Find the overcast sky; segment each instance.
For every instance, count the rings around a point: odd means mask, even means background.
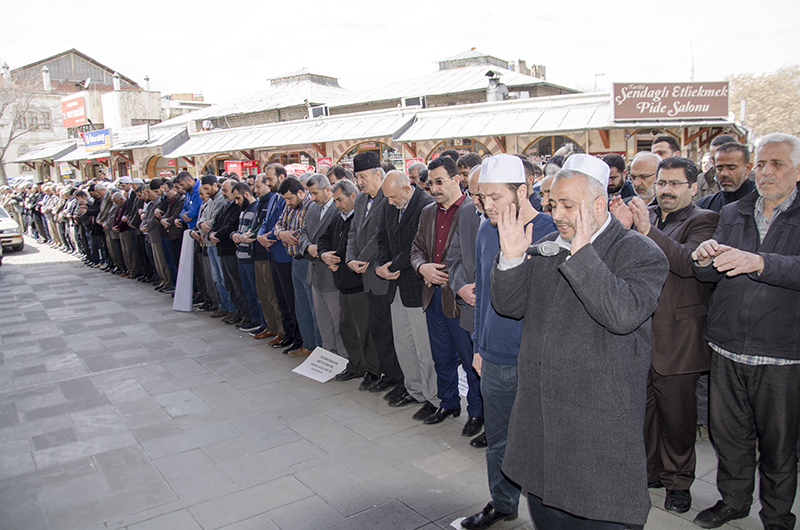
[[[183,92],[203,93],[207,101],[217,103],[266,87],[268,79],[305,67],[316,73],[338,77],[343,88],[359,90],[435,71],[437,60],[473,48],[509,61],[517,59],[547,66],[547,81],[585,90],[608,87],[611,82],[656,81],[688,81],[693,61],[695,81],[721,80],[727,75],[746,72],[763,73],[800,62],[800,4],[799,0],[638,2],[617,0],[521,1],[504,2],[467,0],[456,2],[409,0],[394,2],[344,0],[266,1],[234,0],[211,2],[176,0],[121,2],[92,0],[31,0],[14,4],[0,21],[0,56],[12,69],[75,48],[144,85],[144,77],[149,74],[152,89],[164,94]]]

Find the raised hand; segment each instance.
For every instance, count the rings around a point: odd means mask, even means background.
[[[633,214],[629,207],[624,203],[623,199],[618,196],[611,199],[609,203],[609,210],[626,228],[630,228],[633,224]]]
[[[576,219],[575,235],[571,244],[571,255],[573,255],[579,250],[590,243],[592,234],[590,219],[590,213],[585,201],[580,201],[579,210]]]
[[[516,205],[510,203],[501,214],[500,220],[498,223],[498,228],[501,250],[504,258],[509,260],[518,258],[523,256],[532,242],[532,237],[533,229],[532,225],[526,228],[523,219],[518,218],[517,214]]]

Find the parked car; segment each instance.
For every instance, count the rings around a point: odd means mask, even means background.
[[[0,246],[11,249],[18,252],[24,248],[24,242],[22,230],[18,224],[8,213],[4,208],[0,207]]]

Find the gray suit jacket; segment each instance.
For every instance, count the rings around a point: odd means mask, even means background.
[[[308,283],[322,292],[336,292],[337,290],[334,284],[333,273],[323,261],[308,254],[308,247],[318,243],[320,237],[326,230],[336,216],[341,214],[332,202],[322,218],[319,217],[323,208],[313,202],[308,208],[303,226],[299,234],[299,252],[309,260],[307,279]]]
[[[475,283],[476,237],[482,218],[478,213],[474,203],[461,208],[458,213],[459,217],[458,226],[447,254],[446,262],[450,278],[449,283],[460,309],[460,317],[459,324],[461,328],[471,333],[474,329],[474,306],[469,305],[456,294],[465,285]]]
[[[389,204],[381,189],[373,200],[368,212],[367,207],[369,195],[363,192],[358,195],[355,201],[354,216],[348,238],[347,254],[346,263],[353,260],[369,262],[369,267],[362,277],[365,292],[371,292],[376,295],[384,295],[388,293],[389,287],[389,282],[377,276],[375,272],[375,264],[378,257],[378,248],[377,236],[384,218],[384,210]]]

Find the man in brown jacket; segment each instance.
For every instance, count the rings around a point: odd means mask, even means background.
[[[611,210],[627,227],[633,223],[638,231],[653,240],[669,259],[670,271],[661,293],[652,321],[651,338],[651,367],[648,375],[645,423],[645,442],[647,454],[648,483],[650,487],[667,489],[665,509],[683,514],[691,508],[690,487],[694,480],[695,465],[696,385],[701,372],[709,371],[711,353],[704,337],[711,286],[695,280],[691,266],[691,254],[699,244],[713,236],[719,217],[717,213],[699,208],[692,203],[692,197],[697,193],[699,170],[692,160],[673,156],[659,163],[655,184],[657,205],[647,207],[642,199],[635,198],[626,206],[618,197],[612,201]]]
[[[449,276],[446,264],[447,253],[457,227],[460,210],[472,204],[468,196],[461,191],[460,184],[461,179],[455,162],[446,155],[432,160],[428,167],[431,192],[436,202],[425,207],[421,212],[419,226],[411,251],[411,266],[425,282],[422,293],[422,306],[425,312],[434,363],[437,375],[438,396],[441,400],[439,408],[423,420],[427,424],[441,423],[449,415],[456,417],[461,413],[457,368],[460,363],[467,375],[468,387],[468,415],[467,426],[483,424],[483,410],[478,377],[472,366],[473,351],[470,334],[459,326],[459,310],[453,293],[449,286]]]

